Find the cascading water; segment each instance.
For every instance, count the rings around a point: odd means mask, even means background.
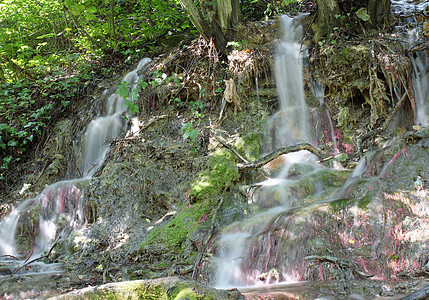
[[[60,181],[45,188],[37,197],[23,201],[7,216],[0,221],[0,264],[12,258],[16,260],[24,256],[27,260],[39,257],[50,248],[55,239],[66,233],[69,229],[78,227],[83,225],[85,221],[83,207],[84,189],[91,177],[101,165],[109,148],[109,141],[118,138],[126,125],[124,117],[128,108],[124,105],[125,99],[117,94],[116,90],[109,94],[107,90],[103,95],[101,103],[104,103],[104,112],[89,123],[80,143],[79,152],[75,155],[82,158],[80,173],[84,177],[71,180]],[[136,69],[127,74],[124,78],[131,90],[136,88],[138,81],[142,77],[150,61],[150,58],[144,58],[139,63]],[[27,253],[18,250],[17,235],[17,229],[31,231],[32,240],[31,251]],[[29,215],[31,221],[25,220]],[[23,227],[30,226],[30,229]]]
[[[317,158],[307,151],[294,152],[283,156],[283,168],[279,178],[266,181],[258,184],[262,191],[274,189],[280,196],[275,199],[265,201],[266,197],[255,195],[254,201],[259,208],[269,208],[250,219],[248,228],[237,227],[233,232],[225,235],[220,242],[222,246],[219,257],[216,286],[221,287],[241,286],[257,283],[257,279],[262,273],[267,271],[268,265],[264,266],[259,264],[263,261],[256,262],[257,258],[252,262],[256,265],[248,266],[244,260],[249,250],[251,242],[264,231],[257,228],[262,228],[278,215],[283,213],[293,206],[293,198],[283,191],[295,184],[294,180],[285,179],[289,173],[289,167],[295,163],[310,163],[307,167],[313,169]],[[279,147],[292,145],[302,142],[312,143],[313,136],[308,107],[305,100],[302,70],[302,61],[305,54],[301,46],[302,28],[293,24],[295,20],[287,16],[281,16],[281,23],[283,34],[280,40],[275,58],[275,72],[280,105],[280,110],[270,118],[268,125],[271,143],[271,150]]]
[[[427,50],[413,51],[409,56],[412,66],[412,82],[416,107],[415,124],[424,127],[429,125],[429,73],[428,68],[429,62]],[[424,11],[428,5],[427,1],[420,0],[414,1],[392,0],[392,9],[397,16],[401,16],[404,20],[403,24],[397,26],[396,31],[407,36],[408,44],[412,47],[423,33],[418,31],[418,28],[410,29],[406,26],[410,22],[415,22],[415,12]]]
[[[411,60],[413,68],[413,81],[414,93],[416,105],[416,125],[422,126],[424,127],[429,126],[429,74],[428,67],[429,63],[428,58],[427,51],[421,51],[412,56],[411,55]]]
[[[313,136],[310,125],[308,109],[305,99],[304,92],[302,69],[302,61],[306,51],[302,49],[301,38],[302,40],[302,28],[299,26],[292,30],[294,19],[285,16],[281,16],[281,20],[282,24],[283,36],[280,40],[275,58],[275,68],[276,82],[279,98],[280,109],[271,118],[268,125],[270,133],[272,134],[271,141],[273,148],[291,145],[301,142],[312,142]]]
[[[381,199],[376,197],[371,212],[361,208],[369,203],[352,202],[346,213],[339,208],[351,198],[358,182],[365,176],[372,177],[368,181],[368,189],[376,193],[381,193],[380,182],[398,157],[407,158],[407,152],[404,146],[384,166],[381,152],[372,152],[360,162],[351,174],[346,170],[335,171],[339,177],[328,178],[333,171],[314,164],[314,158],[307,154],[309,164],[304,164],[301,157],[285,159],[286,163],[278,179],[271,179],[254,185],[248,195],[252,195],[248,202],[252,215],[238,223],[230,225],[219,241],[218,254],[216,258],[217,271],[215,275],[214,286],[221,288],[227,288],[270,284],[282,281],[318,280],[333,279],[332,271],[325,271],[320,260],[331,259],[337,255],[344,257],[346,262],[352,255],[359,263],[359,267],[350,263],[349,268],[356,266],[361,275],[372,277],[364,272],[372,267],[373,278],[382,279],[384,275],[380,267],[374,269],[373,261],[391,251],[396,255],[394,251],[407,251],[399,248],[392,232],[390,221],[381,218],[384,204],[388,207],[393,205],[388,197],[384,200],[387,204],[376,203]],[[280,109],[269,122],[270,151],[282,146],[303,142],[313,142],[308,110],[304,98],[300,59],[302,52],[290,18],[282,17],[284,36],[280,42],[275,61],[277,87],[280,101]],[[427,127],[428,87],[427,58],[419,53],[412,57],[414,85],[416,97],[417,122]],[[322,87],[317,86],[313,92],[323,107]],[[368,248],[369,256],[361,255],[359,250]],[[329,254],[325,256],[313,255],[324,251]],[[332,137],[333,145],[336,151],[335,137]],[[366,218],[371,220],[367,223],[361,222]],[[396,210],[398,217],[403,211]],[[384,229],[378,224],[386,224]],[[404,262],[415,263],[410,259]],[[330,123],[331,131],[335,128]],[[395,248],[390,250],[392,244]]]

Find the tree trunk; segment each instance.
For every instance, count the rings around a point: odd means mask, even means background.
[[[373,25],[375,29],[383,29],[389,26],[390,22],[392,21],[391,8],[391,1],[389,0],[368,0],[368,13],[371,19]]]
[[[217,11],[217,15],[220,27],[222,31],[225,36],[232,36],[235,32],[236,28],[239,24],[241,19],[241,11],[240,7],[239,0],[217,0],[216,3]]]
[[[204,10],[203,6],[203,12],[196,6],[193,0],[179,0],[179,2],[198,31],[204,38],[207,41],[213,38],[216,49],[226,55],[226,49],[227,41],[233,38],[236,28],[239,24],[241,19],[241,12],[239,2],[239,0],[216,0],[216,12],[211,9]],[[204,15],[208,17],[204,19]]]
[[[3,83],[5,81],[5,77],[3,69],[3,68],[0,64],[0,83]]]
[[[317,4],[317,16],[313,25],[312,25],[315,36],[315,40],[318,41],[332,33],[335,27],[341,27],[343,19],[351,24],[355,22],[363,22],[361,27],[355,27],[376,30],[385,29],[390,23],[392,19],[390,10],[391,8],[391,0],[366,0],[362,1],[348,0],[316,0]],[[364,22],[363,20],[358,18],[356,14],[360,9],[365,9],[369,16],[369,20]],[[361,33],[358,29],[356,33]]]
[[[211,35],[209,26],[204,19],[203,16],[194,3],[194,1],[190,0],[179,0],[179,2],[188,15],[189,18],[198,31],[204,38],[204,39],[209,40]]]
[[[340,9],[338,4],[338,0],[317,0],[317,17],[313,29],[315,33],[315,40],[318,41],[327,36],[332,32],[333,28],[338,26],[339,20],[335,16],[340,14]]]

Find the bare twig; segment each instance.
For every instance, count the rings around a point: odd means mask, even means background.
[[[401,99],[395,106],[392,110],[382,126],[381,127],[364,134],[360,135],[357,140],[357,144],[358,152],[361,158],[363,154],[362,144],[364,140],[385,130],[386,130],[393,118],[396,113],[405,101],[406,97],[408,94],[408,92],[404,93],[404,94]]]
[[[355,273],[361,276],[366,277],[372,277],[373,275],[368,274],[358,270],[357,267],[356,263],[350,260],[346,259],[341,259],[336,257],[330,256],[323,256],[313,255],[311,256],[307,256],[303,259],[308,260],[313,260],[326,261],[337,265],[341,267],[344,267],[352,269]]]
[[[0,258],[4,258],[8,257],[12,258],[16,260],[18,260],[20,259],[12,255],[1,255]]]

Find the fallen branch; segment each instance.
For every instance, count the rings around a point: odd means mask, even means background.
[[[367,274],[358,270],[357,267],[356,263],[350,260],[346,259],[342,259],[331,256],[323,256],[313,255],[311,256],[307,256],[303,259],[308,260],[316,260],[329,262],[338,265],[338,266],[347,268],[351,269],[357,274],[364,277],[371,277],[374,275]]]
[[[427,299],[429,296],[429,285],[426,285],[426,286],[419,290],[405,297],[401,298],[401,300],[414,300]]]
[[[272,152],[266,155],[262,158],[253,162],[242,164],[238,164],[237,166],[240,171],[250,170],[254,170],[259,168],[265,165],[276,158],[281,155],[299,151],[306,150],[314,154],[320,158],[325,158],[329,156],[327,153],[315,147],[308,143],[303,143],[295,145],[283,147],[275,150]]]
[[[222,144],[222,145],[228,149],[234,154],[242,161],[246,164],[250,163],[249,162],[247,159],[240,155],[236,149],[232,146],[228,144],[227,143],[223,138],[224,137],[219,136],[214,132],[212,130],[212,133],[216,140]],[[259,170],[258,171],[259,173],[266,178],[269,178],[263,171]]]
[[[192,279],[196,281],[198,266],[200,265],[209,242],[212,238],[215,232],[216,227],[215,224],[216,219],[218,211],[219,211],[223,203],[223,198],[220,198],[219,204],[218,205],[213,215],[212,220],[210,231],[206,240],[203,244],[199,255],[194,266],[193,270]]]
[[[406,97],[408,94],[408,92],[406,92],[392,110],[382,126],[367,133],[360,135],[357,140],[357,146],[358,152],[361,158],[363,156],[363,152],[362,145],[363,141],[370,137],[379,133],[387,129],[393,118],[396,113],[405,101]]]

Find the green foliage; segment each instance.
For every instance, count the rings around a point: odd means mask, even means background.
[[[0,3],[0,146],[0,179],[4,177],[6,171],[26,154],[30,145],[36,142],[42,136],[54,117],[70,107],[75,107],[72,101],[81,86],[86,87],[94,78],[93,62],[98,62],[115,51],[135,60],[140,57],[141,48],[145,51],[153,49],[153,41],[164,35],[176,34],[190,29],[190,23],[182,12],[177,1],[138,0],[126,1],[66,0],[62,1],[50,0],[31,1],[17,0],[5,0]],[[126,90],[127,86],[121,86],[119,93],[127,93],[126,104],[131,113],[138,113],[138,107],[134,95],[139,91]],[[154,86],[171,80],[177,85],[180,78],[176,75],[168,77],[161,73],[152,82]],[[102,77],[110,77],[116,67],[108,67],[100,70]],[[137,89],[144,89],[150,82],[141,82]]]
[[[260,20],[280,13],[291,12],[288,8],[289,5],[300,1],[302,0],[282,0],[274,2],[270,1],[258,0],[246,0],[242,2],[242,13],[247,19],[252,20]]]
[[[192,123],[186,123],[182,126],[181,130],[183,133],[183,138],[186,142],[187,141],[193,145],[193,146],[192,150],[196,150],[197,142],[196,138],[201,134],[201,132],[193,127]]]
[[[198,143],[197,138],[201,133],[198,129],[194,128],[193,124],[191,123],[186,123],[182,126],[181,130],[183,133],[183,139],[188,142],[193,146],[192,150],[195,151]],[[199,124],[201,120],[205,115],[202,111],[203,111],[204,105],[201,101],[190,101],[189,106],[191,110],[194,117],[194,120],[195,124]],[[204,88],[202,91],[201,93],[205,92]]]
[[[203,103],[200,101],[189,101],[190,107],[195,119],[197,119],[197,120],[202,118],[206,115],[202,113],[202,111],[204,107]]]
[[[30,145],[40,137],[54,115],[65,109],[70,103],[69,99],[73,97],[78,88],[79,78],[75,77],[64,80],[58,80],[58,78],[51,76],[47,76],[32,83],[28,80],[20,80],[14,83],[3,83],[0,87],[0,119],[3,121],[0,124],[0,147],[2,150],[0,158],[0,179],[4,178],[4,171],[8,169],[11,163],[19,161],[27,151]],[[42,95],[45,101],[38,100]]]
[[[144,81],[140,78],[137,83],[136,87],[132,88],[128,82],[122,81],[118,86],[116,93],[122,97],[127,100],[123,103],[128,107],[131,114],[139,113],[138,99],[139,101],[139,95],[141,95],[142,91],[149,87],[155,88],[159,86],[169,84],[171,81],[174,85],[179,86],[180,84],[180,80],[183,78],[174,73],[170,76],[157,70],[157,71],[151,73],[149,76],[151,78],[149,82]],[[180,98],[176,98],[173,100],[169,100],[179,106],[184,105]]]
[[[153,48],[148,41],[164,35],[169,35],[189,29],[189,22],[181,10],[177,1],[138,0],[126,1],[66,0],[62,1],[50,0],[33,1],[13,0],[4,0],[0,6],[0,57],[5,58],[0,65],[6,78],[10,80],[22,77],[26,74],[40,74],[53,71],[57,67],[69,66],[80,60],[91,58],[101,58],[106,51],[118,50],[133,59],[137,59],[140,55],[136,49],[145,45],[149,48]]]
[[[140,92],[147,87],[147,83],[142,81],[141,79],[137,82],[137,86],[136,88],[132,88],[128,82],[124,81],[121,82],[118,86],[116,93],[117,94],[125,99],[124,104],[126,106],[127,106],[131,114],[135,114],[139,112],[139,107],[137,102],[136,104],[136,101]]]

